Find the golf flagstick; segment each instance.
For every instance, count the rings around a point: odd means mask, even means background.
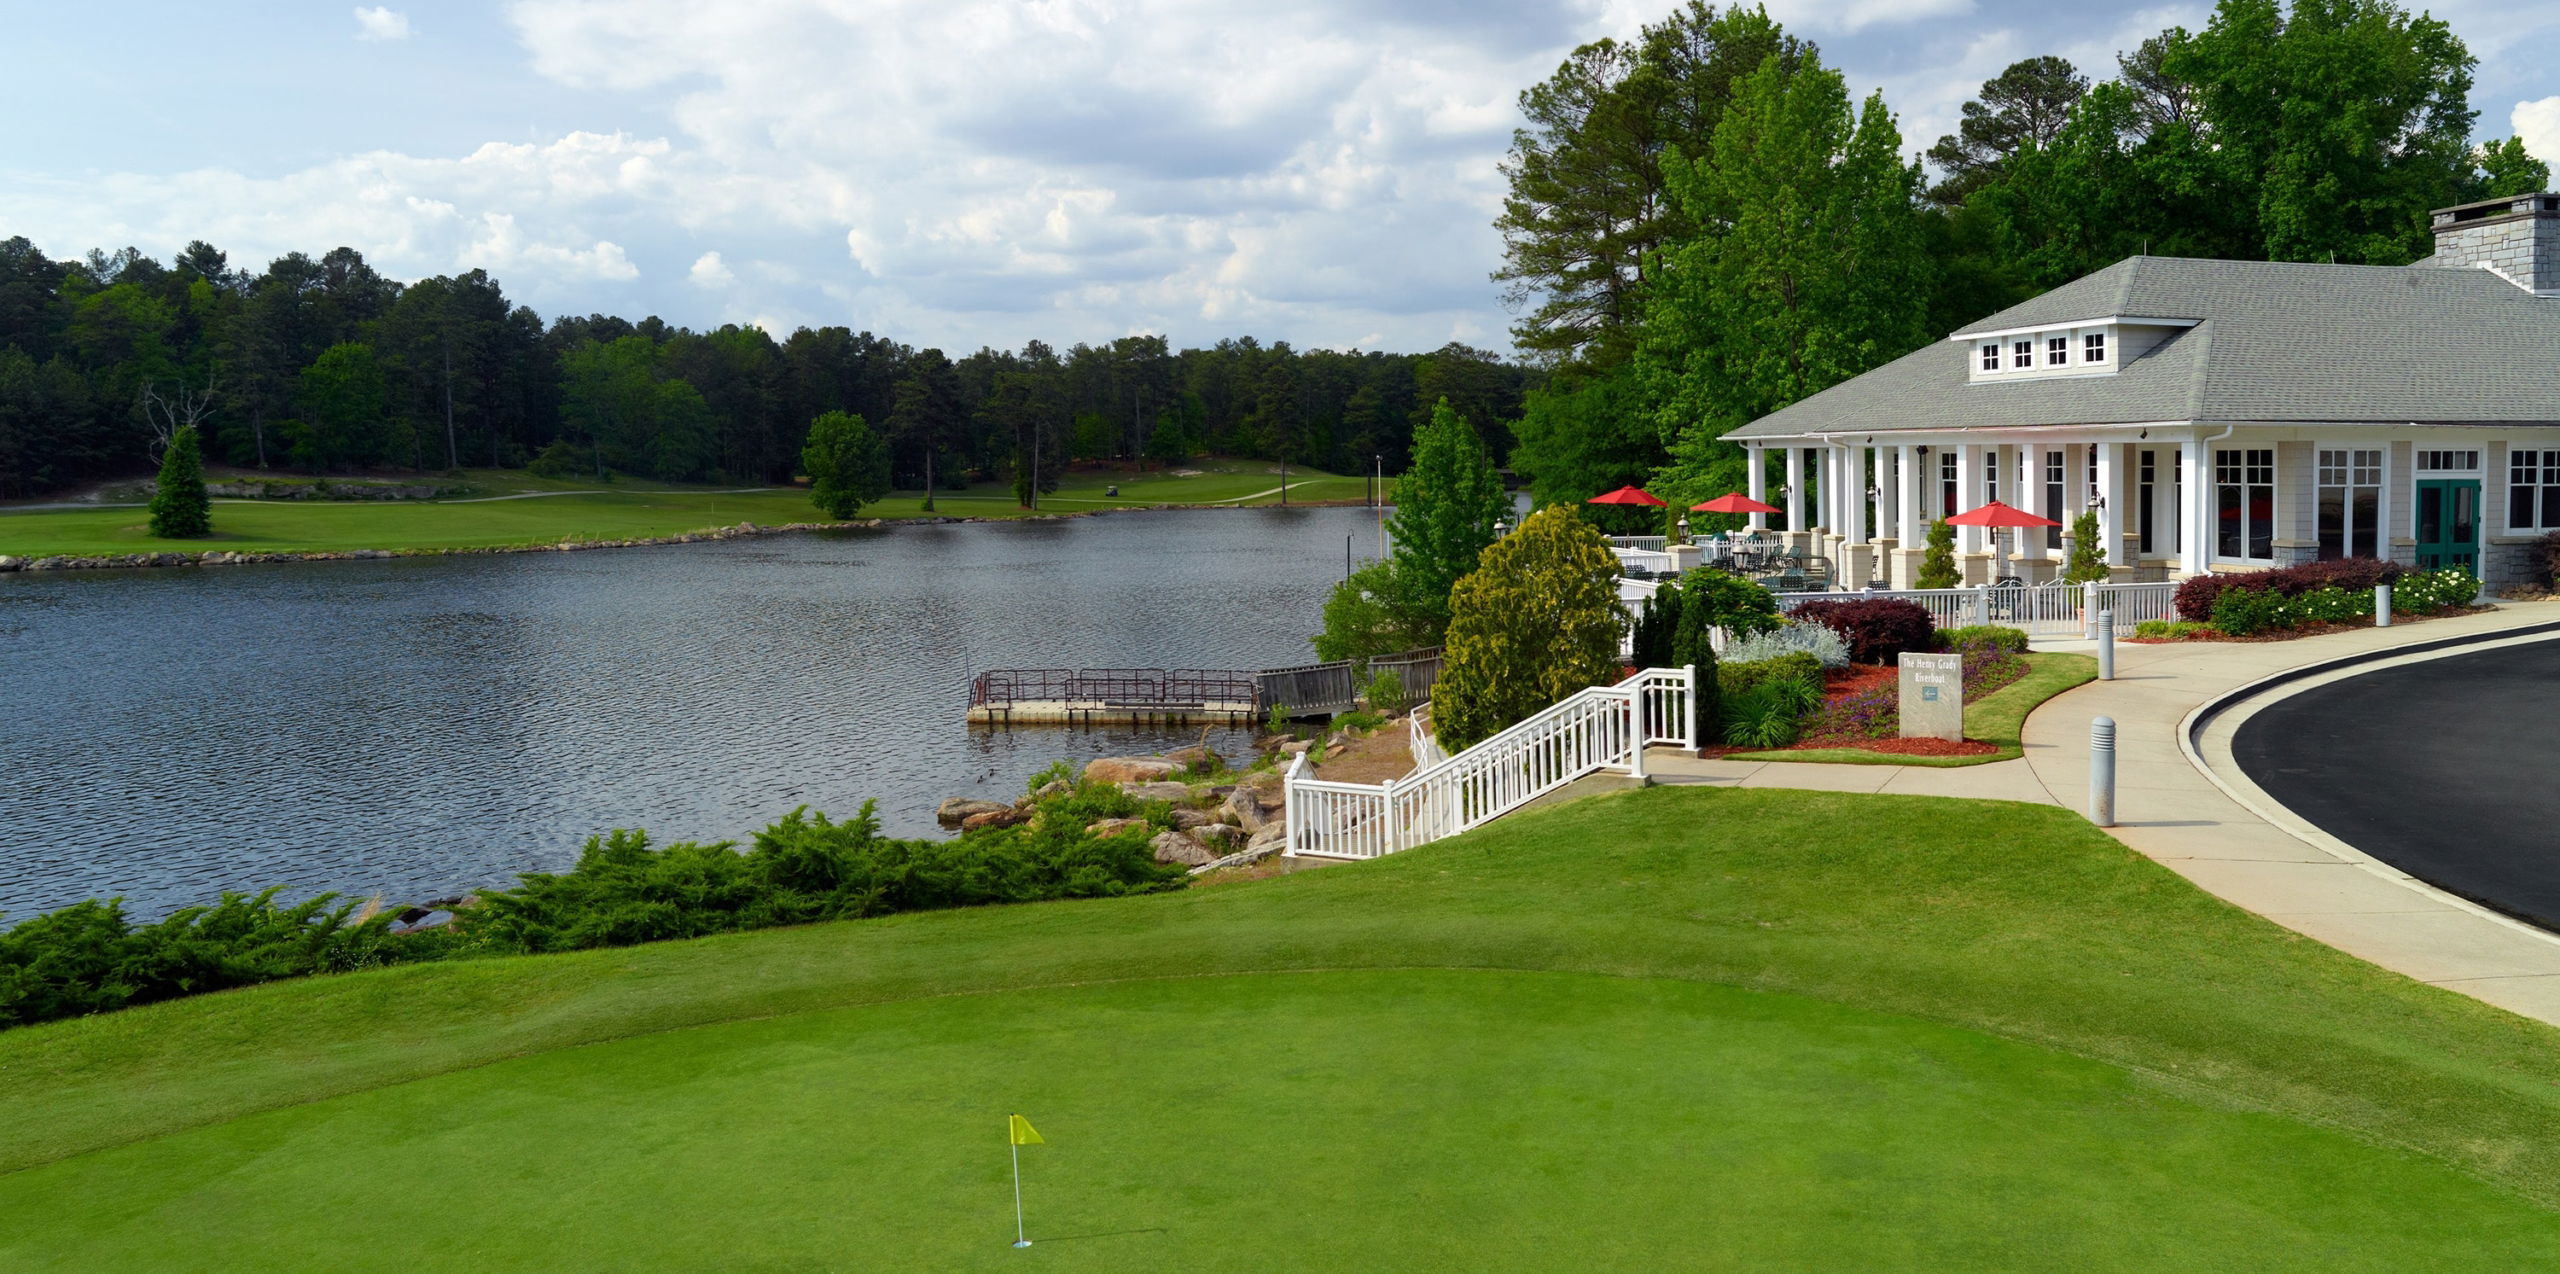
[[[1032,1245],[1024,1231],[1020,1184],[1019,1149],[1026,1144],[1046,1144],[1025,1118],[1017,1114],[1009,1116],[1008,1137],[1011,1149],[1014,1191],[1017,1215],[1017,1240],[1012,1246],[1019,1248]]]

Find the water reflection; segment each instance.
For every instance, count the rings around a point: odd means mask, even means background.
[[[570,862],[584,835],[613,826],[644,826],[661,839],[735,837],[802,803],[844,814],[873,797],[893,832],[932,834],[931,807],[951,794],[1017,794],[1025,777],[1056,759],[1197,742],[1195,729],[971,731],[960,723],[970,674],[987,666],[1255,667],[1303,660],[1324,592],[1340,577],[1346,536],[1363,562],[1376,553],[1373,515],[1357,509],[1156,512],[1049,523],[952,525],[653,549],[167,571],[0,575],[0,912],[21,916],[94,895],[122,893],[146,913],[266,884],[423,898]],[[1218,728],[1211,743],[1240,752],[1246,732]]]

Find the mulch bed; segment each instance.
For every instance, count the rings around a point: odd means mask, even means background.
[[[1699,756],[1712,759],[1747,753],[1796,751],[1857,750],[1893,755],[1955,757],[1997,754],[1999,745],[1973,740],[1954,741],[1923,738],[1876,737],[1860,734],[1833,734],[1804,738],[1784,748],[1762,748],[1722,745],[1701,749]],[[1864,694],[1895,694],[1900,671],[1892,665],[1854,665],[1825,672],[1825,705],[1837,704]],[[1979,699],[2022,678],[2030,667],[2023,658],[2011,658],[1974,675],[1966,690],[1968,701]]]
[[[1783,748],[1757,748],[1723,745],[1702,749],[1699,755],[1707,759],[1719,759],[1745,753],[1829,751],[1855,750],[1895,755],[1960,757],[1994,754],[2001,750],[1997,745],[1973,740],[1954,741],[1925,738],[1857,738],[1831,741],[1801,741]]]
[[[2191,643],[2260,644],[2285,641],[2374,627],[2368,618],[2349,622],[2315,622],[2290,629],[2274,630],[2246,637],[2238,637],[2207,629],[2181,637],[2163,638],[2119,637],[2121,642],[2146,645]],[[2395,614],[2393,626],[2397,627],[2429,620],[2482,613],[2493,608],[2476,606],[2442,611],[2431,614]]]

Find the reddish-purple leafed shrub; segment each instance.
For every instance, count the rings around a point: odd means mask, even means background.
[[[2181,583],[2173,602],[2181,618],[2193,622],[2209,622],[2215,604],[2226,590],[2235,588],[2270,591],[2283,596],[2296,596],[2333,586],[2352,591],[2368,591],[2380,584],[2395,583],[2407,570],[2399,563],[2370,558],[2345,558],[2311,562],[2267,571],[2200,575]]]
[[[1853,662],[1888,663],[1903,651],[1929,651],[1935,640],[1935,623],[1929,611],[1917,604],[1903,599],[1868,599],[1839,602],[1817,601],[1799,604],[1788,616],[1792,621],[1818,623],[1837,632],[1848,646]]]

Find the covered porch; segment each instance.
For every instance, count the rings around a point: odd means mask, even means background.
[[[2059,521],[2059,528],[2001,532],[1955,527],[1955,563],[1962,586],[1995,583],[2006,575],[2031,585],[2059,578],[2073,546],[2073,526],[2084,512],[2096,513],[2099,545],[2112,582],[2147,582],[2353,556],[2384,557],[2415,567],[2464,566],[2493,585],[2525,579],[2532,542],[2560,525],[2560,429],[2353,425],[2179,424],[1866,432],[1748,439],[1750,495],[1785,508],[1785,515],[1754,515],[1750,532],[1833,564],[1840,588],[1917,586],[1930,522],[1996,499]],[[2008,536],[2006,568],[1998,565],[1993,535]]]

